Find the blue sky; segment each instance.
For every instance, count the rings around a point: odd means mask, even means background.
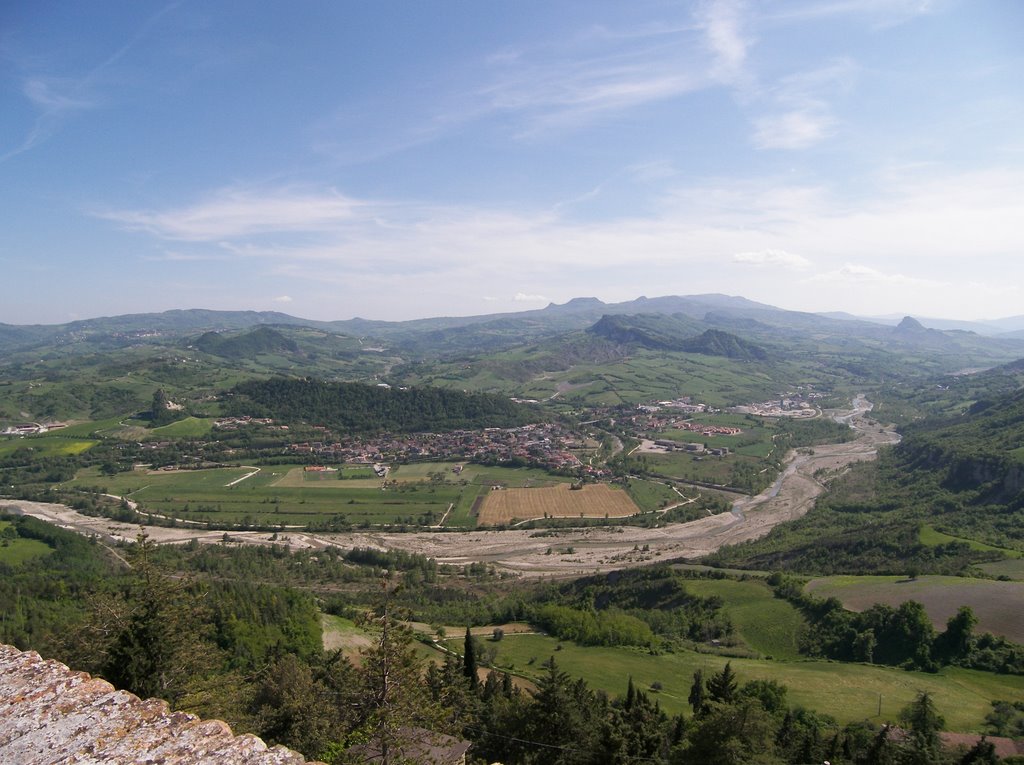
[[[524,310],[585,295],[616,302],[642,296],[726,292],[792,309],[979,319],[1024,314],[1024,4],[1013,0],[560,1],[224,2],[219,0],[56,2],[33,0],[0,10],[0,322],[24,324],[176,308],[279,310],[314,319],[395,319]]]

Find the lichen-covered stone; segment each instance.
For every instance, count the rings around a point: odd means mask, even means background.
[[[57,661],[44,660],[37,654],[0,644],[0,762],[21,765],[214,765],[308,765],[303,755],[281,747],[268,748],[261,739],[249,735],[235,736],[225,722],[201,719],[191,714],[170,712],[165,702],[153,699],[144,701],[129,693],[115,690],[109,683],[72,670]]]

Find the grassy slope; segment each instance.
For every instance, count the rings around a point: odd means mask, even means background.
[[[758,580],[741,581],[705,579],[687,581],[686,590],[703,597],[720,596],[725,602],[725,612],[732,621],[743,642],[761,654],[779,659],[797,660],[801,658],[797,648],[797,634],[803,625],[803,618],[795,608],[787,602],[776,598],[765,584]]]
[[[992,699],[1019,699],[1024,693],[1024,678],[949,668],[935,675],[867,665],[816,661],[787,662],[726,658],[689,652],[656,656],[628,648],[580,647],[565,641],[557,651],[558,640],[543,635],[507,635],[498,645],[498,663],[535,679],[544,671],[540,664],[553,655],[559,667],[614,695],[624,694],[629,675],[640,688],[647,688],[657,680],[663,688],[655,697],[667,712],[688,712],[687,698],[695,669],[716,672],[729,660],[742,683],[754,679],[771,679],[789,687],[788,702],[834,716],[841,723],[867,719],[895,720],[901,708],[913,700],[919,691],[930,691],[950,730],[981,730]],[[876,717],[881,696],[882,718]],[[449,645],[459,651],[454,639]]]
[[[6,544],[0,543],[0,563],[12,566],[16,566],[28,560],[49,554],[53,550],[50,546],[39,540],[23,538],[18,538],[13,540],[5,540]],[[0,532],[11,525],[9,521],[0,521]]]

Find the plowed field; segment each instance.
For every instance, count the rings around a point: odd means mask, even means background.
[[[565,483],[550,488],[504,489],[491,490],[485,497],[479,512],[478,525],[499,525],[546,517],[563,517],[620,518],[636,514],[640,511],[624,490],[613,488],[605,484],[588,484],[579,489],[573,490]]]

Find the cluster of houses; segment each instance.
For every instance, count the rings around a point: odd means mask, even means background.
[[[673,423],[673,428],[694,432],[698,432],[705,436],[724,435],[738,435],[742,433],[742,429],[738,427],[714,425],[703,423],[696,423],[688,421],[682,421]]]
[[[818,415],[818,411],[810,402],[801,399],[784,397],[777,400],[748,404],[736,407],[732,410],[738,413],[747,413],[767,417],[783,417],[810,418]]]
[[[705,448],[704,444],[692,442],[690,443],[682,443],[667,439],[658,439],[653,442],[655,446],[660,447],[666,451],[681,451],[697,455],[708,454],[715,456],[727,456],[730,452],[729,447],[723,447]]]
[[[664,400],[651,404],[642,404],[637,407],[638,410],[647,413],[654,413],[666,409],[672,409],[679,413],[688,414],[693,414],[716,411],[709,408],[706,404],[693,402],[689,396],[670,400]]]
[[[223,430],[235,430],[241,427],[252,425],[273,425],[273,420],[269,418],[258,418],[247,416],[240,416],[236,417],[229,417],[219,418],[214,421],[214,427]],[[280,426],[280,429],[287,430],[288,426]]]
[[[398,461],[430,461],[451,459],[505,462],[517,461],[554,469],[580,470],[599,477],[603,470],[583,463],[573,451],[585,445],[577,436],[559,424],[541,423],[512,428],[488,428],[481,430],[460,430],[447,433],[424,433],[360,438],[351,436],[332,441],[326,432],[324,441],[312,441],[289,444],[288,449],[291,453],[317,455],[326,461],[373,465]]]

